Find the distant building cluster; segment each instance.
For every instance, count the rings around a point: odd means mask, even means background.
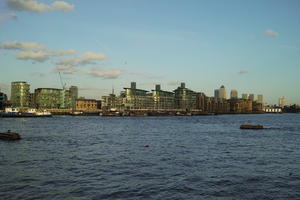
[[[190,111],[210,113],[241,113],[262,112],[263,106],[263,96],[259,94],[257,100],[254,99],[254,95],[252,94],[238,98],[237,90],[232,90],[230,99],[227,99],[225,86],[222,86],[214,91],[214,97],[209,97],[201,92],[196,92],[186,88],[185,83],[181,83],[178,88],[171,92],[162,90],[160,85],[156,85],[154,90],[149,91],[141,89],[137,89],[135,82],[131,82],[131,87],[124,89],[119,96],[112,94],[102,97],[102,109],[107,111],[112,110],[122,111],[131,110],[137,110],[174,111],[172,110],[181,111]]]
[[[9,102],[7,97],[4,93],[0,93],[0,109],[3,109],[4,107],[25,108],[30,108],[60,110],[64,109],[67,110],[80,110],[84,111],[89,110],[97,110],[99,107],[99,101],[94,100],[92,99],[78,98],[78,88],[75,86],[70,86],[69,89],[61,88],[63,89],[51,88],[38,88],[34,90],[34,93],[30,93],[30,86],[27,82],[21,81],[11,82],[11,97]]]
[[[21,81],[11,82],[11,97],[8,101],[7,95],[0,91],[0,111],[6,107],[21,108],[28,108],[47,109],[53,112],[72,112],[76,111],[85,112],[133,112],[176,113],[174,112],[206,114],[207,113],[250,113],[273,112],[281,112],[284,107],[287,111],[285,96],[280,98],[277,106],[270,106],[264,105],[263,94],[256,95],[243,93],[240,98],[236,89],[231,89],[229,98],[227,98],[227,90],[223,84],[220,88],[214,90],[214,96],[210,97],[201,92],[196,92],[186,87],[185,83],[181,83],[177,88],[172,91],[168,91],[162,90],[161,85],[157,84],[153,90],[149,91],[137,88],[136,82],[131,82],[130,87],[125,87],[123,91],[118,96],[113,92],[107,96],[102,96],[102,100],[88,99],[82,97],[78,97],[78,88],[75,86],[70,86],[67,90],[63,85],[63,89],[51,88],[36,88],[32,94],[30,91],[30,86],[27,82]],[[299,107],[295,106],[289,110],[296,112]]]

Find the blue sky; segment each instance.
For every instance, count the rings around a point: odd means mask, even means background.
[[[299,86],[300,62],[300,0],[259,0],[255,1],[223,0],[190,0],[186,1],[172,0],[68,0],[64,1],[36,0],[2,0],[0,4],[0,84],[1,90],[9,94],[10,82],[22,80],[30,83],[32,92],[39,87],[61,87],[58,71],[62,73],[63,81],[68,85],[75,85],[80,88],[79,95],[99,99],[110,92],[113,86],[118,93],[132,81],[138,82],[136,87],[149,90],[154,88],[154,84],[160,83],[163,90],[173,90],[183,81],[188,88],[213,96],[213,90],[225,84],[228,96],[231,89],[237,89],[240,95],[246,93],[263,94],[266,103],[277,103],[278,97],[285,96],[288,103],[300,103]]]

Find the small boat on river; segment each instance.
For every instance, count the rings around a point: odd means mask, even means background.
[[[261,125],[255,125],[243,124],[245,125],[241,125],[240,128],[241,129],[263,129],[263,126]]]
[[[11,132],[10,131],[9,129],[6,133],[0,133],[0,139],[5,140],[20,140],[21,138],[20,134]]]
[[[5,108],[5,110],[4,112],[0,112],[0,117],[34,117],[52,117],[52,114],[46,110],[38,110],[34,108]]]

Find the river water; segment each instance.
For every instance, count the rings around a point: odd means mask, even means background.
[[[0,199],[8,200],[19,199],[137,199],[257,199],[300,199],[300,114],[264,114],[260,115],[226,115],[183,117],[86,117],[58,116],[50,118],[0,118],[0,133],[9,130],[21,133],[23,140],[13,142],[0,141]],[[265,125],[266,129],[260,130],[240,130],[239,126],[246,123]]]

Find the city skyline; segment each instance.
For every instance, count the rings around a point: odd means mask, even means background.
[[[300,98],[297,87],[300,61],[299,52],[300,15],[298,11],[300,2],[291,0],[287,1],[253,1],[249,2],[229,1],[224,2],[212,1],[191,1],[187,2],[162,1],[90,1],[86,3],[78,0],[70,1],[5,0],[0,2],[0,29],[4,30],[0,36],[0,64],[1,68],[0,83],[1,90],[8,94],[10,93],[10,83],[14,81],[26,81],[34,88],[52,87],[61,88],[58,72],[62,73],[63,83],[79,86],[79,95],[98,99],[110,93],[113,87],[118,94],[131,81],[137,82],[140,88],[151,90],[155,84],[161,84],[163,89],[170,91],[184,81],[191,90],[203,92],[208,96],[214,96],[214,90],[222,85],[226,87],[228,97],[230,90],[235,89],[241,94],[263,94],[265,103],[276,104],[279,97],[285,96],[288,104],[300,104]]]

